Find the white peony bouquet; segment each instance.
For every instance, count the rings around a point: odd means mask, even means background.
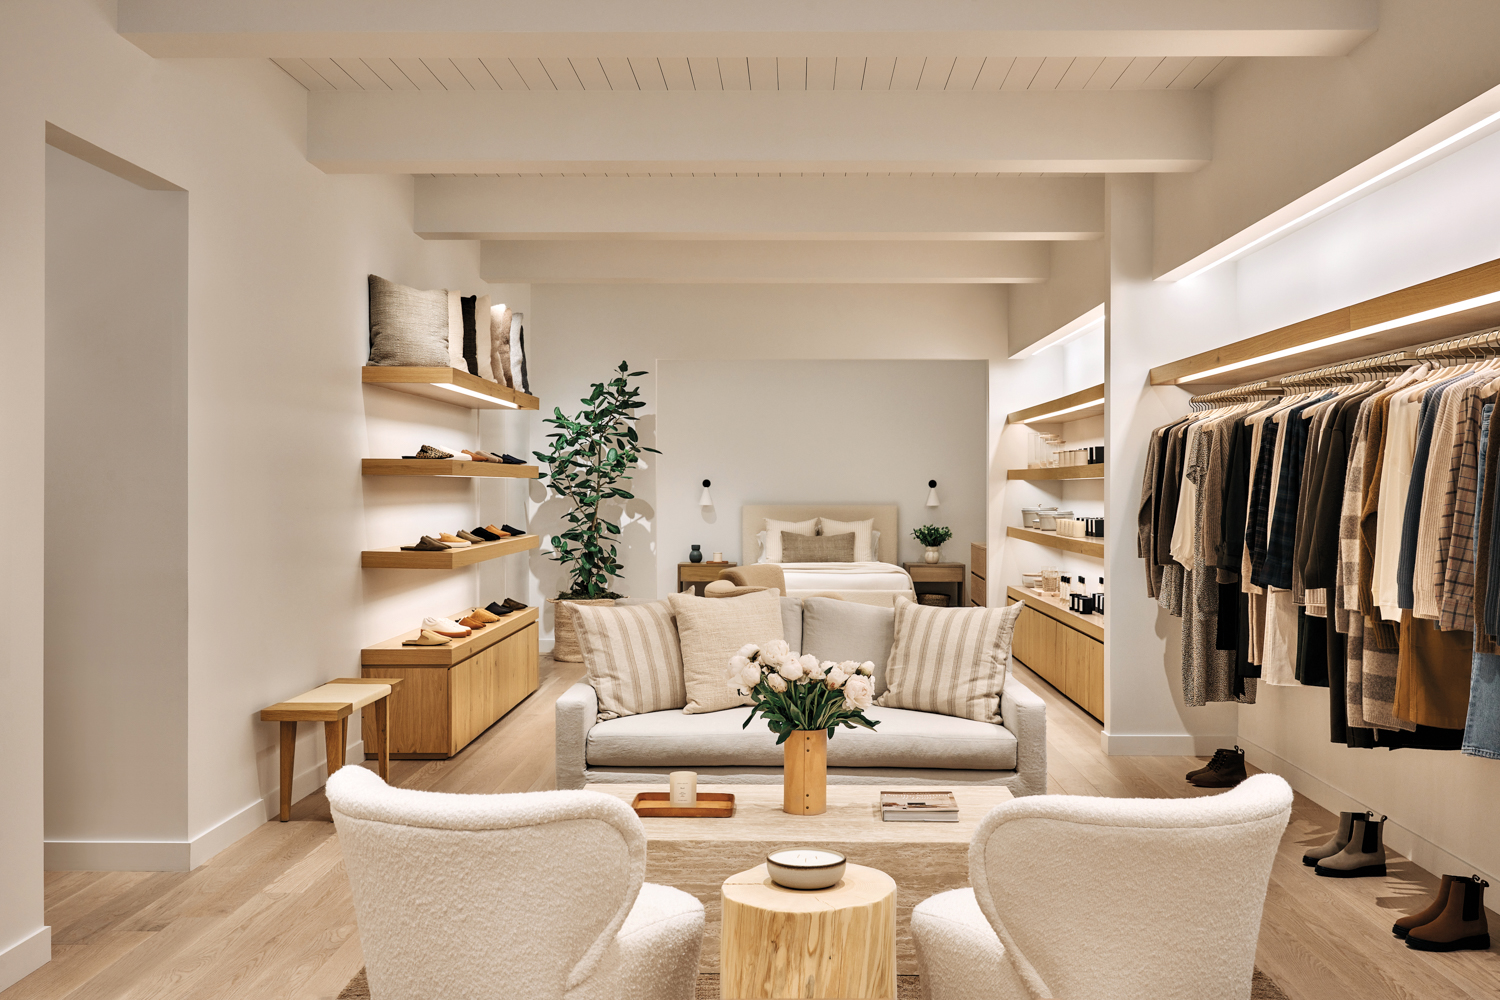
[[[783,640],[774,640],[762,645],[746,644],[727,663],[727,684],[737,695],[749,694],[754,704],[744,724],[746,728],[758,712],[778,736],[778,745],[786,741],[794,731],[826,730],[831,739],[837,727],[862,727],[874,730],[877,724],[862,713],[874,703],[873,663],[819,661],[814,655],[799,655]]]

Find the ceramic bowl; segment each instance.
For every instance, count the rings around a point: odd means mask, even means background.
[[[772,880],[777,884],[787,888],[805,890],[825,889],[837,884],[844,875],[847,859],[837,852],[815,849],[792,849],[774,852],[766,857],[767,870]]]

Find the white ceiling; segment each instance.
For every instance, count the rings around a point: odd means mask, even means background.
[[[934,56],[688,57],[673,56],[531,57],[502,58],[392,57],[275,58],[274,62],[310,91],[493,90],[518,91],[688,91],[861,90],[868,91],[1189,90],[1210,87],[1226,74],[1235,60],[1217,56]]]

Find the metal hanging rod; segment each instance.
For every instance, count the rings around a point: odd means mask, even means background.
[[[1328,366],[1305,370],[1282,377],[1281,382],[1286,385],[1312,386],[1350,383],[1372,375],[1385,374],[1397,374],[1420,362],[1417,355],[1407,351],[1397,351]]]
[[[1220,404],[1246,402],[1255,399],[1264,399],[1277,398],[1284,393],[1275,380],[1261,380],[1244,385],[1194,396],[1190,401],[1190,408],[1194,410],[1206,409]]]

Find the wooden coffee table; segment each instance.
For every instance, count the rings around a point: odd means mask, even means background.
[[[728,819],[650,818],[642,820],[648,839],[647,880],[688,891],[705,904],[707,921],[700,968],[702,972],[720,972],[720,888],[725,879],[763,863],[768,853],[785,848],[814,846],[840,852],[851,862],[887,872],[897,884],[897,972],[903,976],[917,973],[910,927],[912,906],[935,893],[968,886],[968,846],[979,821],[993,807],[1012,798],[1008,788],[998,786],[952,787],[960,809],[958,823],[883,822],[878,805],[880,791],[933,791],[894,783],[887,785],[828,785],[826,813],[814,816],[793,816],[782,812],[781,784],[698,785],[699,792],[727,792],[736,795],[736,814]],[[587,785],[589,790],[614,795],[629,804],[638,791],[663,791],[664,785],[600,784]]]

